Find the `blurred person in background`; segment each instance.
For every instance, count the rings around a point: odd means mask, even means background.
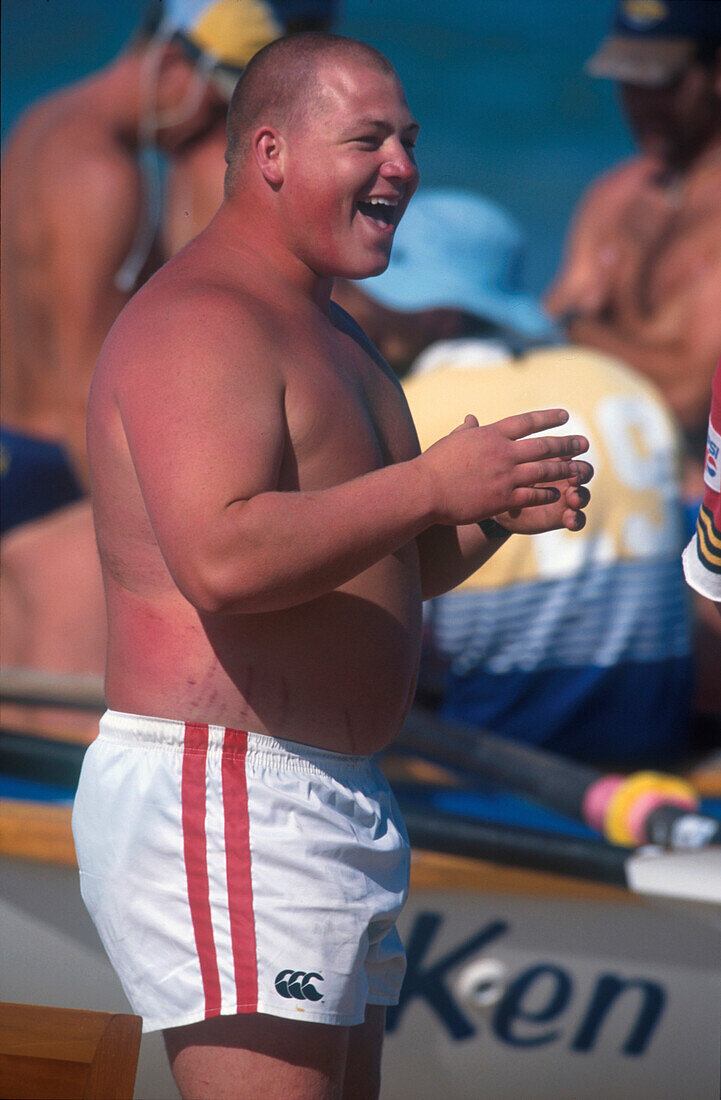
[[[173,160],[168,176],[164,200],[162,233],[164,258],[171,257],[208,225],[222,202],[224,190],[226,137],[225,119],[221,119],[210,132],[191,142]],[[307,31],[332,31],[338,0],[274,0],[268,1],[275,17],[282,25],[284,35]]]
[[[519,291],[524,244],[520,228],[500,207],[467,192],[428,190],[418,194],[398,228],[389,267],[383,275],[358,283],[338,283],[334,296],[356,319],[400,374],[423,449],[458,421],[459,409],[472,409],[482,421],[507,416],[531,404],[558,404],[568,409],[572,427],[590,438],[595,490],[583,532],[511,537],[486,566],[454,591],[427,604],[426,645],[419,697],[439,703],[441,715],[585,761],[621,766],[677,760],[689,749],[692,690],[689,604],[679,560],[684,538],[680,497],[680,440],[657,388],[616,359],[598,351],[562,343],[537,301]]]
[[[705,493],[699,510],[696,529],[683,555],[684,570],[687,581],[702,597],[715,603],[717,610],[721,615],[721,362],[717,365],[712,384],[712,398],[708,426],[704,468]]]
[[[618,81],[622,106],[639,152],[634,157],[608,172],[589,188],[574,219],[562,267],[547,296],[546,305],[575,343],[598,348],[619,358],[656,382],[685,432],[687,453],[694,458],[686,494],[697,499],[701,492],[701,472],[710,382],[721,348],[721,5],[717,0],[621,0],[616,4],[611,33],[586,65],[589,74]]]
[[[3,328],[2,453],[3,529],[2,550],[2,663],[65,672],[101,672],[104,664],[105,610],[87,490],[85,411],[91,374],[103,340],[125,303],[162,262],[157,151],[175,159],[223,126],[229,100],[240,72],[256,50],[283,34],[283,26],[265,0],[163,0],[160,20],[143,27],[126,49],[104,69],[39,101],[19,119],[2,154],[2,324]]]

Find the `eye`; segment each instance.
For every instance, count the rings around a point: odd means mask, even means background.
[[[380,143],[380,139],[375,135],[369,135],[361,136],[354,139],[355,144],[371,148],[377,148]]]

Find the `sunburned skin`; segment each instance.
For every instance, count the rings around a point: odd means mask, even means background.
[[[113,710],[240,728],[350,754],[375,752],[394,738],[413,698],[420,643],[422,599],[457,583],[498,548],[475,524],[491,514],[516,532],[582,526],[591,467],[573,459],[589,446],[583,437],[524,437],[565,423],[564,411],[534,412],[482,429],[474,415],[422,456],[400,384],[351,319],[330,301],[333,273],[359,278],[385,269],[394,227],[418,184],[412,148],[417,128],[395,76],[356,60],[345,60],[323,71],[323,88],[330,89],[321,122],[282,129],[259,123],[238,184],[208,228],[153,277],[123,312],[106,343],[96,371],[90,399],[88,436],[96,526],[106,588],[109,628],[106,697]]]

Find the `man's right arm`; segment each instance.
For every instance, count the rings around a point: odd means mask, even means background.
[[[615,263],[616,233],[615,228],[619,207],[626,200],[631,172],[636,173],[636,164],[608,172],[589,187],[574,214],[564,250],[564,259],[560,270],[546,294],[544,304],[549,313],[563,325],[578,317],[595,317],[602,312],[608,301],[611,291],[609,280]]]
[[[288,440],[284,379],[274,367],[270,342],[253,330],[253,321],[247,317],[242,332],[242,364],[228,355],[238,324],[216,300],[153,309],[129,334],[129,323],[119,325],[105,352],[114,373],[122,377],[117,402],[149,518],[170,573],[182,594],[199,610],[213,614],[269,612],[300,604],[333,590],[409,542],[432,524],[466,524],[506,510],[551,501],[557,494],[537,483],[575,475],[572,444],[564,439],[512,438],[559,425],[567,418],[562,411],[532,413],[484,428],[470,422],[421,455],[409,450],[408,460],[347,479],[331,468],[320,489],[284,491],[278,486]],[[189,314],[199,320],[194,331],[186,327]]]

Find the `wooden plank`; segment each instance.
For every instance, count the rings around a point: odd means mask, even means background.
[[[0,854],[14,857],[41,861],[52,864],[73,867],[77,864],[71,828],[71,807],[64,805],[49,805],[31,801],[0,799]]]
[[[14,1056],[41,1057],[91,1064],[97,1044],[114,1014],[7,1002],[0,1002],[0,1052]]]
[[[88,1100],[132,1100],[140,1046],[142,1022],[140,1017],[127,1014],[116,1014],[110,1019],[97,1048],[89,1073],[84,1096]]]
[[[701,797],[716,798],[721,797],[721,766],[718,762],[718,756],[716,756],[715,761],[707,765],[701,765],[689,773],[686,777]]]
[[[63,1060],[38,1060],[30,1056],[26,1057],[0,1054],[0,1097],[16,1100],[74,1100],[85,1095],[90,1068],[87,1063],[79,1063]]]
[[[492,893],[594,900],[627,904],[638,904],[639,900],[629,892],[615,886],[594,883],[560,875],[504,866],[480,860],[414,849],[411,862],[411,890],[480,892],[486,895]]]
[[[142,1021],[139,1016],[0,1002],[0,1078],[3,1087],[0,1095],[18,1100],[43,1098],[47,1100],[132,1100],[140,1042]]]

